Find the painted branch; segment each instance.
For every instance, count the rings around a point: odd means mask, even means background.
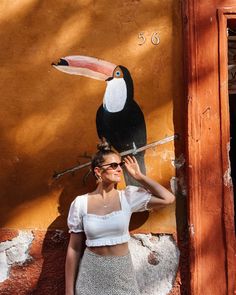
[[[152,143],[146,145],[139,148],[136,148],[135,144],[133,142],[133,148],[128,150],[121,153],[120,152],[120,156],[125,156],[131,154],[135,155],[136,154],[145,150],[156,147],[156,146],[161,145],[174,140],[178,138],[178,135],[173,135]],[[87,167],[91,165],[91,161],[89,162],[69,168],[61,172],[55,172],[53,176],[54,179],[58,179],[62,176],[68,173],[72,173],[80,169]]]

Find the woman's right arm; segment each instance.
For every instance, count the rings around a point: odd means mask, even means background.
[[[66,285],[65,290],[65,294],[68,295],[74,295],[74,291],[76,278],[78,273],[79,263],[84,251],[85,245],[85,236],[84,232],[80,232],[78,233],[71,233],[68,247],[67,252],[65,268],[65,283]]]

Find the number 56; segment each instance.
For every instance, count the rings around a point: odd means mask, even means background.
[[[154,45],[158,45],[160,43],[160,39],[157,33],[158,32],[154,32],[151,37],[151,43]],[[139,41],[138,45],[142,45],[146,42],[146,38],[143,32],[142,32],[138,34],[138,39],[140,39],[140,43]]]

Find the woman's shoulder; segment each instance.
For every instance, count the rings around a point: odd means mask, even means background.
[[[86,199],[88,195],[87,193],[85,194],[76,196],[75,198],[71,203],[71,207],[76,206],[76,207],[82,205],[80,204],[84,203],[85,199]]]
[[[145,188],[131,185],[129,185],[124,188],[125,189],[120,190],[121,194],[128,202],[129,203],[136,199],[141,194],[146,194],[147,192],[147,190]]]
[[[147,210],[147,205],[150,200],[151,196],[150,192],[149,192],[143,187],[141,187],[129,185],[123,190],[123,194],[126,200],[130,207],[132,212],[135,212]]]
[[[128,196],[128,195],[139,192],[146,192],[147,190],[145,188],[137,186],[132,185],[128,185],[127,187],[122,190],[121,190],[124,194]]]

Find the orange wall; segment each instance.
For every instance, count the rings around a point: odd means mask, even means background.
[[[90,155],[94,153],[98,140],[95,121],[96,112],[101,103],[105,89],[105,83],[83,77],[67,75],[60,72],[51,67],[51,62],[68,55],[83,55],[94,56],[127,67],[133,77],[135,99],[141,107],[145,117],[147,128],[148,143],[182,132],[182,115],[184,111],[182,107],[182,59],[181,18],[179,2],[174,0],[140,1],[46,1],[24,0],[20,1],[0,1],[1,50],[0,57],[1,65],[0,72],[2,85],[0,114],[1,128],[0,212],[0,227],[45,229],[49,228],[65,228],[65,220],[69,204],[75,196],[93,188],[94,184],[92,177],[88,179],[86,187],[81,180],[88,170],[81,170],[73,175],[67,175],[56,181],[51,180],[53,173],[87,161],[83,154]],[[172,163],[176,156],[175,144],[172,142],[147,151],[146,158],[147,174],[169,187],[170,178],[176,174]],[[141,224],[136,218],[133,228],[141,227],[139,231],[168,232],[175,232],[175,205],[156,213],[151,213],[149,217],[143,214]],[[153,45],[150,40],[155,31],[161,39],[159,45]],[[143,45],[139,45],[141,39],[137,38],[142,31],[147,39]]]

